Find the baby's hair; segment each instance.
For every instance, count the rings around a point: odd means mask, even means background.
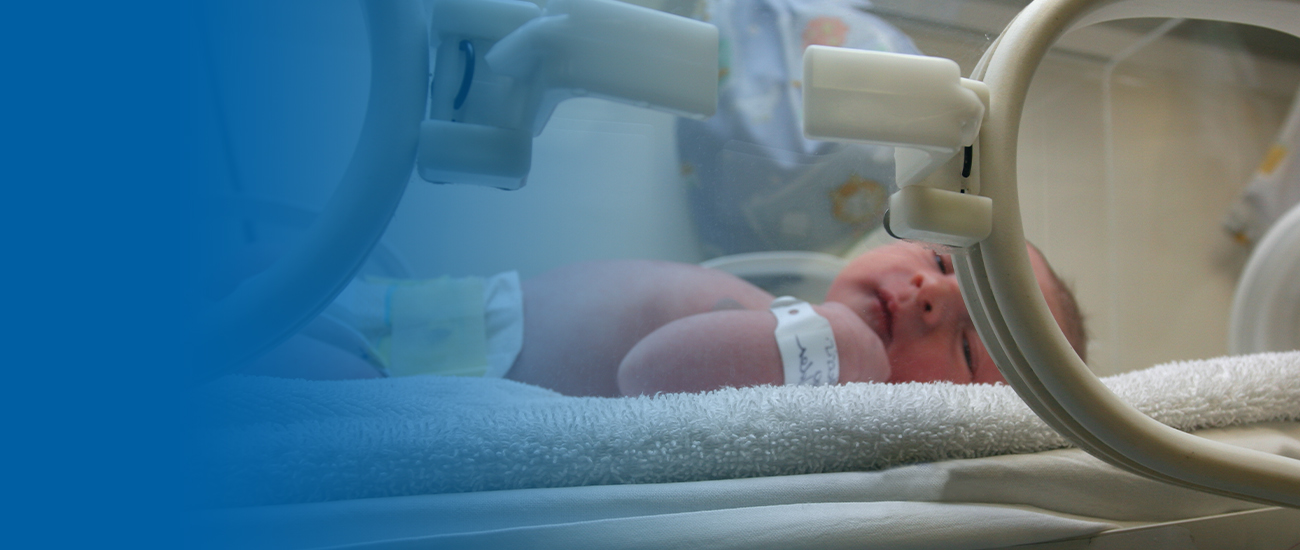
[[[1028,243],[1043,259],[1055,288],[1056,299],[1061,309],[1060,327],[1073,348],[1081,359],[1085,362],[1087,361],[1087,342],[1088,338],[1084,316],[1079,306],[1072,287],[1064,281],[1046,261],[1046,257],[1038,247],[1032,243]]]

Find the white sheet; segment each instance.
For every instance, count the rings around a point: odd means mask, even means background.
[[[873,472],[851,472],[681,483],[579,487],[416,496],[218,510],[205,513],[199,532],[223,548],[312,548],[352,545],[363,548],[888,548],[990,548],[1090,535],[1121,525],[1177,520],[1251,509],[1259,505],[1166,485],[1117,470],[1077,449],[1064,449],[1038,453],[936,462]],[[1290,422],[1205,430],[1198,435],[1300,459],[1300,423]]]

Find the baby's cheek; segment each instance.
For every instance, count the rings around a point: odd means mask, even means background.
[[[979,363],[981,366],[974,377],[973,382],[995,384],[1000,383],[1005,384],[1006,380],[987,351],[979,350],[983,356]]]
[[[889,351],[888,355],[891,368],[889,383],[952,381],[949,377],[943,375],[945,370],[931,357],[918,357],[913,353],[909,353],[910,350],[895,349]]]

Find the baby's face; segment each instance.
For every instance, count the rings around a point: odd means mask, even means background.
[[[892,371],[888,382],[907,382],[950,381],[958,383],[988,383],[1005,381],[978,336],[964,304],[953,269],[951,257],[908,242],[900,242],[875,249],[853,260],[839,275],[830,288],[826,300],[842,303],[857,313],[883,341]],[[1040,288],[1049,288],[1053,283],[1043,260],[1031,246],[1030,254]]]

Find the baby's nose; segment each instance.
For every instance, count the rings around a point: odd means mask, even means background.
[[[919,316],[927,326],[935,326],[942,322],[953,308],[961,299],[959,287],[953,278],[924,273],[915,274],[911,281],[916,290],[915,299],[915,306]]]

